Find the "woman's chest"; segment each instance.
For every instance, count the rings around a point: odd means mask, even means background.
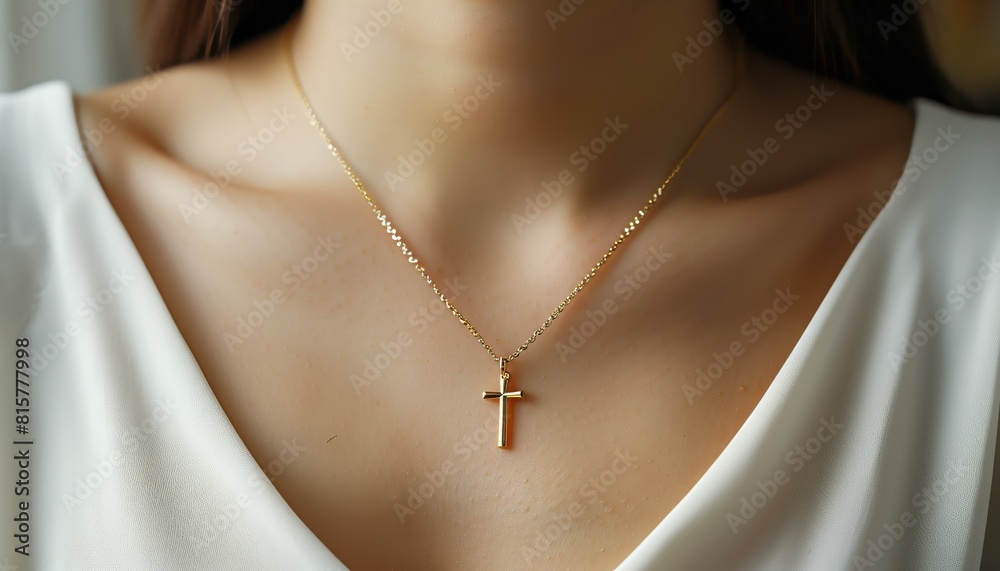
[[[232,268],[195,255],[186,261],[200,278],[164,295],[220,403],[254,458],[295,512],[331,550],[351,568],[612,568],[621,562],[690,489],[726,446],[769,386],[819,299],[806,282],[770,288],[755,284],[740,293],[724,289],[698,293],[679,286],[688,303],[661,303],[669,258],[658,258],[648,245],[612,269],[509,366],[508,392],[523,391],[522,398],[483,398],[483,392],[502,392],[499,365],[406,264],[394,264],[392,256],[373,262],[360,251],[345,252],[350,236],[326,236],[297,244],[298,255],[265,266],[241,283],[234,283]],[[496,307],[481,304],[473,283],[460,277],[441,279],[448,296],[500,351],[512,350],[524,340],[491,333],[534,314],[543,322],[546,304],[527,299],[497,300]],[[562,293],[554,286],[533,293],[557,301]],[[507,449],[497,448],[501,430],[509,440]]]
[[[508,392],[523,391],[522,397],[484,398],[484,392],[503,393],[499,365],[433,292],[372,221],[279,200],[237,196],[220,196],[185,226],[140,208],[118,208],[180,330],[201,367],[212,390],[246,447],[297,515],[350,568],[614,568],[662,520],[716,459],[768,389],[850,252],[836,216],[827,215],[822,224],[794,219],[777,209],[755,218],[734,211],[726,217],[750,221],[744,226],[717,225],[709,212],[674,207],[630,241],[536,341],[508,366]],[[572,289],[588,257],[583,246],[551,259],[541,273],[490,270],[485,275],[428,263],[428,269],[445,293],[501,356],[514,351]],[[496,446],[502,432],[510,439],[507,449]]]
[[[641,541],[697,481],[746,419],[774,375],[774,367],[744,367],[726,345],[693,361],[656,343],[647,345],[622,333],[622,326],[605,325],[563,362],[553,344],[570,342],[571,331],[532,348],[542,352],[511,362],[508,392],[522,391],[522,398],[483,399],[484,391],[501,392],[499,368],[461,327],[443,319],[421,331],[407,323],[394,328],[371,326],[338,334],[295,333],[278,342],[279,325],[268,332],[268,340],[243,347],[257,354],[247,366],[207,373],[213,389],[249,450],[299,517],[351,568],[613,568]],[[508,439],[506,448],[497,447],[502,432]],[[727,366],[720,376],[715,366]]]

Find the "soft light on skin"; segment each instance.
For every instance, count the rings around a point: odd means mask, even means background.
[[[470,194],[464,175],[490,173],[476,188],[479,202],[492,191],[507,194],[527,176],[550,177],[553,163],[564,162],[569,153],[594,137],[606,117],[620,116],[631,125],[628,141],[622,141],[620,156],[600,161],[587,176],[597,180],[609,172],[621,171],[623,159],[639,168],[644,158],[678,156],[727,94],[733,82],[733,49],[723,38],[709,46],[696,62],[680,74],[670,55],[685,48],[685,38],[703,30],[703,21],[719,18],[717,3],[709,0],[674,2],[583,3],[555,27],[546,12],[559,8],[557,2],[468,0],[401,0],[387,25],[367,28],[379,30],[359,53],[345,57],[344,48],[377,12],[387,12],[388,0],[323,1],[309,0],[294,38],[296,64],[318,113],[365,172],[376,175],[393,166],[397,155],[439,127],[450,128],[442,120],[442,113],[473,92],[484,75],[502,84],[462,127],[449,132],[449,143],[438,148],[434,160],[421,167],[420,179],[435,182],[420,187],[445,201],[461,200]]]
[[[490,261],[512,271],[522,263],[545,264],[537,244],[559,244],[568,236],[586,234],[610,242],[663,179],[734,86],[735,47],[726,34],[716,39],[680,73],[672,55],[685,50],[689,38],[705,30],[704,22],[719,19],[718,3],[711,0],[671,2],[583,3],[563,21],[554,22],[546,11],[558,10],[558,2],[469,0],[413,1],[364,0],[340,1],[308,0],[292,37],[295,62],[314,108],[366,185],[380,194],[400,229],[413,237],[424,257],[475,272]],[[539,194],[542,184],[571,166],[570,157],[618,117],[629,129],[582,173],[573,168],[574,180],[530,227],[515,227],[510,219]],[[385,173],[399,172],[400,158],[417,149],[416,141],[427,141],[440,128],[448,139],[402,183],[392,184]],[[447,114],[456,104],[475,94],[485,79],[499,84],[459,126]],[[525,253],[517,264],[497,257],[513,248]],[[380,12],[387,24],[370,24]],[[369,41],[354,42],[360,28]],[[365,46],[345,56],[345,46]]]

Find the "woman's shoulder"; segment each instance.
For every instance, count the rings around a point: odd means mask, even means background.
[[[70,87],[65,82],[51,81],[14,92],[0,93],[0,201],[0,232],[15,235],[2,250],[9,253],[13,245],[32,243],[27,238],[36,234],[44,234],[44,229],[53,218],[58,202],[66,197],[65,189],[72,187],[87,174],[86,150],[77,132]]]
[[[0,159],[5,187],[13,185],[15,181],[22,182],[18,186],[24,186],[25,178],[36,178],[47,175],[62,176],[60,158],[65,159],[65,154],[72,151],[74,137],[75,125],[71,89],[64,81],[49,81],[17,91],[0,94],[0,148]]]
[[[227,74],[218,61],[187,64],[161,70],[147,67],[143,75],[123,83],[76,95],[75,105],[82,133],[86,135],[89,128],[107,132],[111,139],[131,143],[145,143],[158,148],[167,153],[183,157],[194,139],[210,134],[219,127],[221,122],[240,110],[234,108],[236,86],[227,80]]]
[[[1000,248],[1000,224],[996,223],[1000,202],[1000,118],[961,111],[927,99],[916,99],[913,104],[918,113],[909,156],[899,179],[884,200],[872,208],[899,209],[899,216],[907,222],[902,226],[920,235],[921,252],[961,252],[973,248]]]
[[[914,182],[926,175],[938,182],[950,179],[967,183],[963,186],[975,191],[985,192],[989,196],[1000,197],[1000,188],[996,177],[1000,172],[1000,117],[977,114],[958,110],[941,103],[926,99],[917,99],[914,104],[918,110],[918,117],[911,154],[902,182]]]
[[[284,130],[302,112],[288,107],[290,86],[274,85],[275,67],[280,61],[272,44],[265,40],[240,49],[227,57],[185,64],[161,70],[147,69],[145,75],[130,82],[77,96],[77,111],[82,132],[101,128],[102,123],[116,132],[108,138],[111,143],[93,154],[92,158],[99,171],[111,172],[138,157],[141,162],[149,159],[195,176],[206,176],[227,170],[236,161],[241,173],[263,184],[282,166],[272,159],[276,152],[266,152],[255,139],[265,127],[276,132]],[[280,148],[285,141],[276,136],[271,147]]]

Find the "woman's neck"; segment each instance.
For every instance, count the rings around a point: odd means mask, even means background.
[[[538,2],[531,0],[308,0],[293,38],[294,59],[312,104],[362,178],[375,190],[435,197],[454,202],[493,200],[509,209],[565,170],[571,170],[578,197],[603,192],[626,171],[650,183],[675,161],[730,91],[734,79],[733,52],[723,37],[702,34],[700,50],[687,53],[688,40],[709,29],[704,22],[719,20],[717,3],[711,0],[612,3]]]

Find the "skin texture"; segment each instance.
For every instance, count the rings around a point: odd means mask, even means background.
[[[642,228],[545,334],[510,366],[513,389],[528,393],[513,406],[510,450],[495,449],[496,404],[480,400],[482,390],[498,390],[496,365],[455,318],[438,312],[433,294],[393,245],[305,117],[285,68],[279,37],[268,37],[218,60],[178,67],[146,83],[144,99],[124,114],[114,103],[142,81],[79,97],[81,128],[93,129],[108,117],[117,127],[91,154],[95,168],[217,398],[255,459],[265,469],[293,439],[305,449],[272,482],[310,529],[351,569],[611,569],[622,561],[699,479],[748,417],[790,352],[855,245],[842,227],[900,176],[910,148],[914,118],[907,108],[825,81],[833,95],[787,142],[775,123],[804,103],[823,82],[749,50],[745,76],[731,108],[711,130]],[[409,6],[350,62],[339,48],[379,5],[360,2],[309,3],[295,38],[296,61],[317,112],[438,283],[455,282],[453,300],[499,352],[513,351],[589,269],[655,188],[729,91],[734,75],[734,38],[719,38],[680,74],[671,57],[716,14],[711,2],[586,4],[553,31],[534,2],[449,1]],[[723,201],[716,184],[770,136],[781,144],[766,167]],[[391,190],[383,174],[440,126],[449,136],[404,183]],[[490,72],[502,84],[456,130],[441,115]],[[747,348],[710,390],[689,401],[682,389],[737,340]],[[569,157],[616,116],[629,127],[581,172]],[[774,304],[778,288],[799,298],[752,344],[742,328]],[[284,299],[253,334],[233,345],[238,323],[278,289]],[[527,206],[562,169],[571,169],[575,180],[535,215]],[[533,554],[522,549],[563,512],[573,521],[549,547]],[[204,205],[192,197],[235,161],[240,172]],[[405,512],[410,489],[440,481],[429,499]],[[571,353],[571,335],[589,320],[604,324]],[[366,361],[387,365],[372,381],[365,380]],[[266,126],[275,129],[272,143],[253,147]],[[610,486],[599,479],[607,469],[621,472]],[[318,239],[337,244],[318,251]],[[601,321],[601,307],[616,311]]]

